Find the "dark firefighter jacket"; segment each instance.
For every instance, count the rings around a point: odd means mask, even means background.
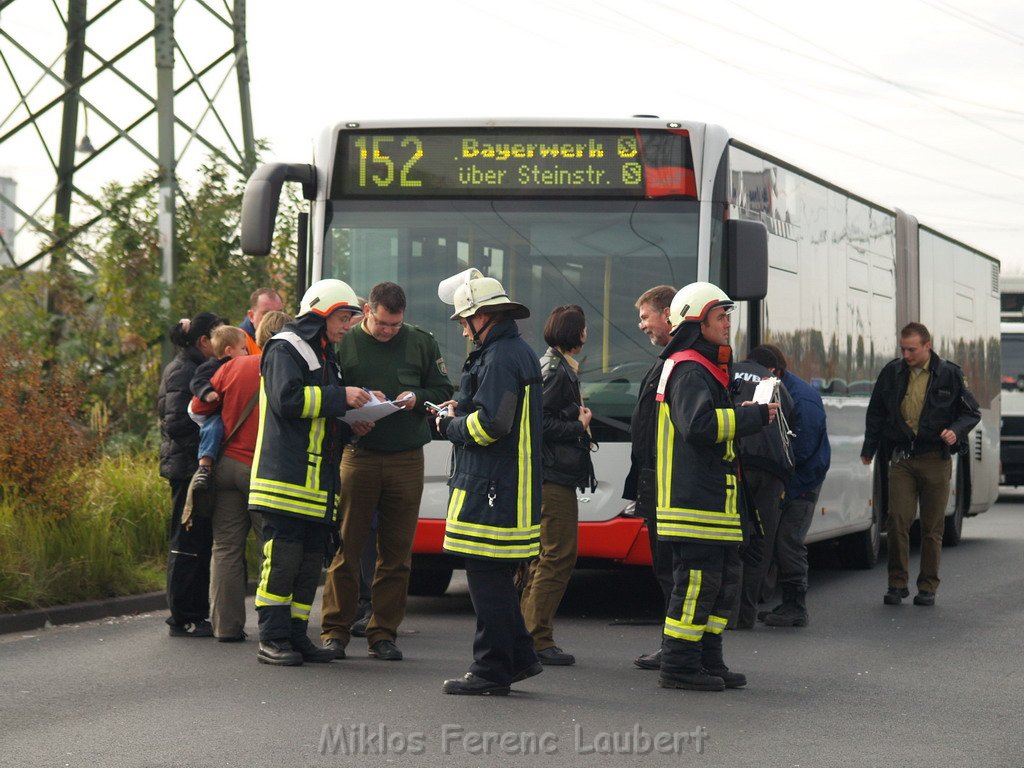
[[[692,328],[689,333],[677,331],[661,355],[665,360],[659,391],[656,442],[657,502],[657,528],[659,539],[708,544],[743,544],[745,531],[734,439],[759,432],[768,420],[768,406],[735,407],[730,394],[728,372],[713,374],[705,364],[690,359],[673,363],[672,356],[687,349],[687,336],[693,337]],[[711,368],[719,368],[720,348],[727,364],[728,348],[710,344],[698,335],[697,341],[689,341],[689,348],[703,357]]]
[[[932,350],[929,365],[930,376],[916,436],[901,416],[900,407],[908,386],[909,368],[902,359],[891,360],[881,371],[873,389],[866,415],[866,430],[861,456],[871,458],[882,446],[884,459],[888,459],[888,453],[897,448],[915,453],[941,451],[948,457],[950,449],[940,438],[941,432],[948,428],[956,434],[959,443],[964,443],[969,432],[980,420],[979,405],[968,388],[962,370],[956,364],[943,360]]]
[[[454,444],[454,469],[448,484],[451,490],[443,549],[452,553],[482,558],[527,559],[539,555],[541,488],[542,391],[538,358],[521,338],[515,321],[507,318],[493,325],[482,346],[467,357],[460,383],[455,417],[448,423],[445,434]]]
[[[348,426],[336,418],[346,412],[346,397],[338,367],[324,340],[324,320],[314,315],[306,315],[287,325],[267,343],[262,355],[258,434],[250,483],[249,507],[255,510],[293,516],[313,522],[336,525],[337,494],[340,490],[339,465],[342,445],[350,433]]]

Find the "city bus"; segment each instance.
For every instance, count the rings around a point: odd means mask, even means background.
[[[807,541],[835,540],[845,564],[866,568],[876,563],[885,511],[886,462],[865,466],[859,460],[867,401],[880,368],[898,354],[898,330],[909,320],[922,320],[933,332],[935,351],[962,365],[984,414],[957,463],[947,513],[946,542],[958,542],[964,517],[987,510],[998,490],[999,360],[998,261],[917,222],[911,215],[870,202],[731,136],[717,125],[644,116],[620,120],[346,121],[323,131],[310,163],[268,164],[256,170],[244,193],[241,239],[246,254],[269,253],[280,191],[285,182],[300,183],[310,211],[301,224],[300,265],[310,280],[339,277],[364,294],[379,280],[403,284],[409,297],[406,319],[435,334],[456,383],[469,346],[436,294],[438,281],[472,266],[502,282],[512,299],[530,306],[533,315],[519,324],[524,337],[540,355],[544,320],[555,305],[580,304],[588,319],[588,340],[579,357],[584,398],[594,414],[596,492],[580,492],[579,565],[650,563],[647,535],[621,490],[630,462],[629,422],[641,379],[659,352],[638,329],[635,301],[649,287],[705,280],[719,284],[739,302],[732,327],[735,358],[762,341],[782,348],[792,372],[816,386],[826,405],[833,456]],[[413,591],[443,593],[458,562],[442,554],[450,445],[439,439],[427,446],[425,487],[414,549]]]
[[[1000,483],[1009,486],[1024,486],[1024,275],[1000,275],[1001,328],[1001,383],[1002,387],[1000,433]]]

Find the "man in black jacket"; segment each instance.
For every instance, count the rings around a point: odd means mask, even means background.
[[[795,465],[788,427],[793,417],[793,400],[781,381],[777,384],[782,417],[760,431],[739,441],[739,450],[745,490],[750,493],[750,502],[758,510],[765,536],[751,538],[747,548],[754,551],[744,564],[739,606],[730,621],[730,628],[749,629],[754,627],[763,583],[770,564],[780,517],[780,504]],[[778,361],[774,354],[762,346],[749,351],[748,359],[732,367],[734,400],[738,402],[752,401],[757,387],[762,380],[777,377]]]
[[[625,482],[623,498],[635,501],[635,514],[645,519],[652,559],[652,569],[662,591],[666,608],[673,588],[671,545],[658,540],[656,522],[654,435],[657,406],[655,400],[656,388],[662,371],[663,361],[659,356],[653,363],[641,381],[637,401],[631,417],[631,468]],[[652,345],[663,349],[671,339],[672,326],[669,320],[670,307],[677,290],[669,285],[660,285],[647,290],[637,300],[635,305],[639,313],[638,328],[649,338]],[[658,670],[661,664],[661,648],[656,651],[641,655],[634,660],[634,664],[641,669]]]
[[[902,359],[893,360],[882,369],[875,384],[867,410],[865,438],[861,453],[862,463],[869,465],[876,453],[889,461],[888,550],[888,590],[884,597],[885,605],[898,605],[908,595],[908,570],[909,530],[919,503],[921,527],[921,563],[914,605],[933,606],[939,581],[938,573],[946,505],[948,501],[951,472],[951,449],[965,443],[969,432],[981,420],[978,404],[968,388],[962,371],[957,365],[941,359],[932,349],[930,333],[924,325],[914,322],[902,328],[900,343]]]

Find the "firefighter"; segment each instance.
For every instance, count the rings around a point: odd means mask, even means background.
[[[336,417],[369,401],[370,395],[359,387],[344,387],[330,346],[339,341],[362,314],[355,292],[341,280],[325,279],[311,285],[301,300],[299,316],[268,341],[262,355],[259,429],[250,483],[249,507],[263,515],[264,559],[255,601],[259,628],[258,662],[292,667],[307,662],[329,662],[336,656],[333,650],[317,647],[307,636],[308,619],[325,556],[333,556],[338,528],[336,499],[340,489],[339,466],[342,445],[349,435],[349,428]],[[369,424],[352,427],[357,434],[369,431]]]
[[[468,585],[478,624],[473,647],[474,660],[465,676],[444,681],[443,693],[457,695],[508,695],[511,685],[543,671],[522,615],[513,576],[519,564],[540,554],[541,487],[542,381],[538,358],[521,337],[515,320],[529,317],[529,309],[510,300],[500,282],[471,269],[441,283],[438,295],[456,309],[451,319],[458,321],[475,346],[465,362],[456,401],[445,402],[436,420],[439,433],[454,444],[453,473],[448,483],[451,491],[443,546],[446,552],[464,557]]]
[[[673,299],[669,313],[674,335],[661,355],[665,362],[657,390],[656,469],[658,538],[672,543],[674,585],[663,629],[660,687],[716,692],[746,685],[746,676],[729,670],[723,660],[722,633],[738,598],[741,567],[738,550],[748,530],[739,482],[734,439],[756,433],[773,420],[779,404],[735,406],[730,395],[730,317],[734,304],[719,287],[701,281],[682,288]]]

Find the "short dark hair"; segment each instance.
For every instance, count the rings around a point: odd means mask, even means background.
[[[392,282],[382,282],[375,285],[370,290],[368,303],[372,311],[376,311],[381,304],[387,312],[394,314],[403,313],[407,305],[406,295],[401,286]]]
[[[900,334],[901,339],[914,335],[918,335],[923,343],[931,343],[931,337],[930,333],[926,326],[918,322],[911,322],[902,328]]]
[[[667,285],[660,285],[649,289],[642,294],[636,301],[635,306],[638,310],[643,304],[649,304],[659,312],[670,308],[672,300],[677,291],[674,287]]]
[[[584,313],[580,306],[574,304],[560,306],[553,309],[546,320],[543,332],[543,338],[550,347],[563,351],[574,349],[583,345],[583,333],[586,327],[586,321]]]
[[[281,300],[281,296],[276,290],[265,287],[255,289],[250,296],[250,304],[249,304],[251,311],[256,309],[259,298],[264,295],[270,296]]]
[[[777,361],[777,365],[775,367],[780,376],[787,371],[787,361],[782,351],[777,346],[770,344],[759,345],[774,355]]]
[[[778,356],[765,345],[761,345],[750,350],[747,356],[749,360],[759,364],[769,369],[779,369]]]

